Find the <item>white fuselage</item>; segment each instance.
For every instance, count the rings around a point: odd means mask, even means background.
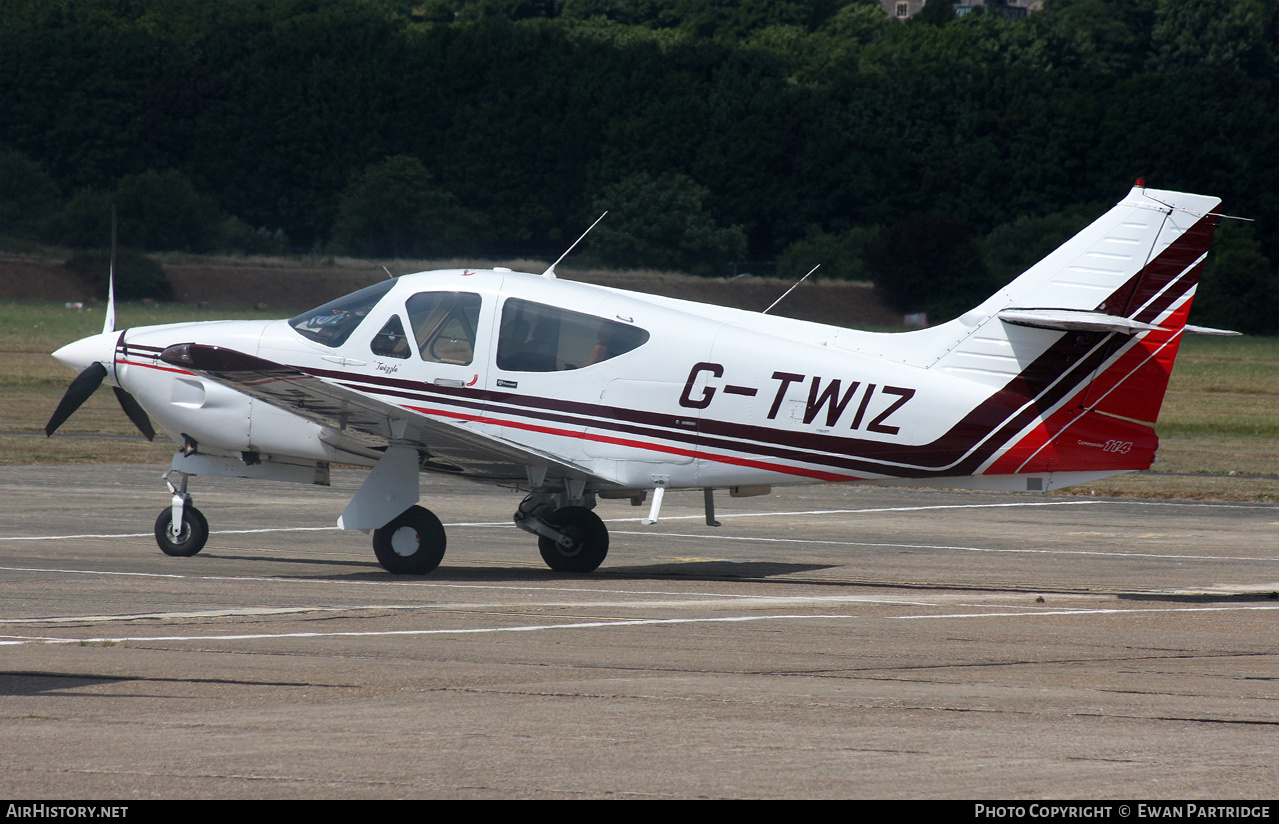
[[[231,321],[136,328],[128,331],[126,351],[116,353],[116,376],[175,441],[193,438],[202,450],[372,464],[370,457],[341,450],[319,425],[157,359],[172,344],[193,342],[222,347],[301,369],[419,414],[445,419],[535,451],[557,456],[623,488],[648,488],[659,478],[672,487],[739,486],[890,477],[905,471],[934,475],[951,469],[967,452],[915,461],[895,458],[905,446],[921,453],[989,394],[990,388],[858,352],[859,334],[849,330],[510,272],[453,270],[401,277],[341,346],[331,347],[302,336],[285,321]],[[560,307],[645,330],[649,339],[633,350],[601,362],[543,371],[501,368],[496,356],[503,305],[513,299]],[[473,357],[465,364],[375,354],[372,342],[393,315],[405,315],[405,301],[423,291],[478,294],[480,302]]]

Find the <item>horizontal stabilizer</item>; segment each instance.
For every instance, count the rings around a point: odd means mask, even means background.
[[[1155,330],[1157,326],[1125,317],[1094,311],[1035,308],[1011,308],[1000,311],[998,315],[1000,320],[1017,325],[1038,328],[1067,331],[1086,331],[1129,334]]]
[[[1203,335],[1226,336],[1241,336],[1242,332],[1213,328],[1186,324],[1184,331],[1188,333]]]

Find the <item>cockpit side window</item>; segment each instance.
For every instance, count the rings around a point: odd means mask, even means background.
[[[422,358],[428,362],[468,365],[473,361],[481,303],[480,296],[472,293],[452,292],[427,292],[414,295],[406,304],[410,324]]]
[[[378,302],[396,283],[392,280],[385,280],[330,302],[290,319],[289,324],[298,332],[309,339],[330,347],[339,347],[346,341]]]
[[[507,299],[503,307],[496,362],[499,369],[510,371],[545,372],[570,370],[592,365],[629,352],[647,342],[649,334],[646,330],[620,322],[519,299]]]
[[[386,323],[371,342],[370,347],[374,355],[401,359],[408,358],[411,350],[405,334],[401,320],[398,315],[393,315]]]

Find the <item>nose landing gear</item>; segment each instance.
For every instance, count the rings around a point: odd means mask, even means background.
[[[186,492],[188,475],[183,473],[169,473],[164,477],[173,496],[172,505],[161,512],[156,521],[154,533],[158,545],[162,552],[170,556],[187,557],[196,555],[206,544],[209,534],[208,522],[201,512],[191,504],[191,496]],[[179,481],[174,484],[173,474],[179,475]]]

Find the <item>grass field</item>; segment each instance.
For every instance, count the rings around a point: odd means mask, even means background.
[[[1158,426],[1161,442],[1158,462],[1151,472],[1123,476],[1072,489],[1078,494],[1202,498],[1265,501],[1279,500],[1279,339],[1244,337],[1231,338],[1188,336],[1183,344]],[[102,331],[102,308],[91,304],[79,312],[48,302],[11,302],[0,304],[0,446],[0,464],[76,462],[165,462],[174,449],[167,441],[149,444],[136,433],[109,391],[98,391],[54,437],[46,440],[41,430],[74,375],[48,354],[68,342]],[[271,318],[291,315],[290,309],[254,310],[210,310],[178,305],[122,304],[118,310],[117,328],[182,321],[236,318]]]

